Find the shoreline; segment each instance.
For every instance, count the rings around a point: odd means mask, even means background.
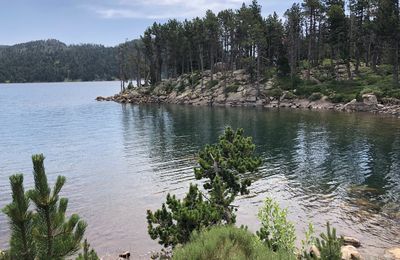
[[[355,99],[344,102],[336,102],[329,97],[319,92],[314,92],[309,96],[304,97],[297,89],[287,90],[278,82],[275,76],[257,83],[251,82],[249,74],[244,70],[237,70],[235,71],[230,71],[229,75],[220,71],[211,75],[211,71],[205,71],[203,76],[196,74],[185,74],[175,78],[166,79],[153,85],[148,86],[134,87],[131,82],[126,89],[122,89],[121,93],[108,97],[104,97],[100,96],[95,99],[98,101],[113,101],[119,103],[144,104],[180,104],[196,106],[243,107],[282,108],[354,112],[366,112],[376,114],[389,115],[395,117],[400,118],[400,99],[387,97],[379,98],[373,93],[369,92],[359,96]]]
[[[354,100],[347,103],[334,103],[327,100],[327,97],[323,97],[319,100],[315,101],[311,101],[307,99],[295,98],[297,99],[288,99],[282,98],[278,99],[271,97],[256,98],[255,96],[251,96],[249,100],[232,100],[226,101],[220,100],[207,100],[204,96],[194,100],[189,99],[183,100],[179,98],[146,94],[140,91],[134,90],[129,90],[122,93],[107,97],[98,96],[95,101],[111,101],[122,104],[174,104],[194,106],[227,107],[245,107],[268,108],[281,108],[320,111],[331,111],[351,113],[360,113],[359,112],[400,118],[400,100],[391,99],[387,101],[389,103],[383,104],[378,102],[376,96],[372,94],[363,95],[363,101],[361,102]]]

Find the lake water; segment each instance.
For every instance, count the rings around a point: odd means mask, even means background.
[[[169,191],[180,196],[186,192],[190,182],[195,182],[192,169],[195,164],[195,154],[205,143],[214,143],[226,125],[244,128],[247,135],[253,136],[259,153],[264,161],[261,171],[255,176],[250,195],[239,199],[238,223],[248,225],[251,230],[258,229],[257,211],[266,195],[275,198],[282,207],[288,207],[290,220],[294,222],[300,239],[304,229],[311,220],[319,231],[324,230],[324,223],[329,220],[338,229],[338,233],[354,236],[362,241],[362,253],[372,256],[381,255],[385,247],[400,246],[400,119],[362,114],[245,108],[219,108],[170,105],[123,105],[111,102],[95,102],[95,97],[100,95],[107,96],[119,91],[119,82],[88,83],[0,84],[0,208],[4,207],[10,200],[8,176],[17,172],[24,172],[26,187],[32,187],[32,175],[31,154],[44,153],[46,157],[45,164],[49,179],[53,183],[57,175],[67,176],[67,182],[61,194],[69,198],[69,212],[77,212],[88,222],[87,237],[100,255],[114,255],[129,249],[135,258],[148,258],[148,252],[160,248],[147,234],[146,209],[158,209]],[[0,213],[0,248],[7,247],[9,231],[6,217]]]

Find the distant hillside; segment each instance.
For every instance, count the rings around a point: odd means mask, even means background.
[[[91,44],[67,45],[57,40],[45,40],[35,41],[8,46],[0,46],[0,82],[51,82],[71,80],[80,80],[84,81],[101,80],[110,80],[118,76],[117,48]]]

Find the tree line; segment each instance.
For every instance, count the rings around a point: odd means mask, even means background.
[[[399,0],[305,0],[301,3],[294,3],[284,14],[283,19],[275,12],[263,18],[261,6],[255,0],[249,5],[244,4],[237,10],[227,9],[218,13],[208,10],[204,17],[181,21],[172,19],[165,23],[154,23],[145,30],[140,40],[118,46],[119,76],[124,81],[136,79],[139,84],[143,78],[145,85],[154,84],[165,78],[177,77],[185,73],[211,71],[211,81],[216,70],[229,71],[239,69],[246,69],[254,83],[258,84],[261,78],[273,68],[277,71],[278,76],[287,77],[295,80],[301,71],[306,73],[305,77],[309,80],[312,69],[317,68],[327,61],[331,66],[330,74],[334,75],[338,73],[338,65],[343,65],[350,80],[359,73],[361,66],[370,67],[375,73],[379,66],[384,64],[392,67],[393,85],[398,85],[399,34],[400,30],[399,15]]]
[[[9,82],[50,82],[71,81],[80,80],[84,81],[105,80],[110,80],[118,78],[117,48],[113,47],[105,47],[101,45],[90,44],[72,45],[68,45],[56,40],[41,40],[9,46],[0,46],[0,83]]]

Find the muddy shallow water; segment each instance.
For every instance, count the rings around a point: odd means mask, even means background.
[[[110,95],[118,91],[118,82],[98,82],[90,83],[2,84],[0,90],[0,208],[10,201],[8,176],[16,172],[25,172],[26,186],[32,186],[30,154],[42,152],[47,157],[45,164],[51,183],[59,174],[68,177],[62,194],[69,198],[69,212],[78,212],[89,224],[86,237],[101,255],[114,255],[129,249],[135,258],[148,258],[148,252],[160,247],[148,237],[145,217],[146,209],[157,209],[169,191],[180,196],[186,192],[190,182],[195,182],[193,172],[196,152],[205,144],[215,142],[225,126],[244,127],[246,135],[251,135],[264,162],[262,169],[254,177],[250,195],[240,198],[235,204],[239,204],[238,223],[248,225],[251,230],[258,229],[257,211],[266,195],[277,199],[282,207],[288,207],[290,220],[294,222],[300,239],[309,221],[313,222],[318,232],[324,230],[324,223],[329,220],[337,229],[339,234],[351,235],[361,240],[363,246],[360,251],[371,257],[381,256],[384,248],[400,246],[400,120],[366,114],[356,114],[286,110],[272,110],[248,108],[219,108],[170,105],[123,105],[115,103],[95,102],[94,97],[101,95]],[[9,233],[7,221],[4,215],[0,213],[0,248],[6,247]]]

